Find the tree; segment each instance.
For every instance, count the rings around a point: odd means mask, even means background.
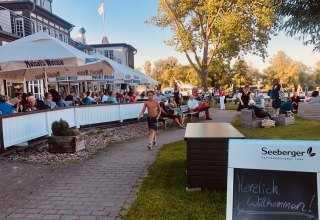
[[[229,59],[228,61],[218,60],[220,59],[214,59],[209,66],[208,71],[208,82],[211,82],[211,86],[215,87],[213,88],[219,88],[222,84],[223,86],[232,84],[233,73],[231,70],[230,63]]]
[[[320,15],[319,11],[320,7],[320,0],[285,0],[280,6],[280,15],[284,21],[280,27],[281,29],[285,30],[288,35],[293,36],[299,36],[299,38],[303,40],[304,44],[311,44],[315,45],[314,50],[320,51]]]
[[[172,68],[165,69],[163,73],[160,77],[159,79],[159,83],[161,86],[161,88],[164,88],[169,86],[173,86],[175,81],[178,80],[180,80],[185,83],[188,84],[188,83],[196,86],[200,86],[200,83],[199,78],[198,78],[196,73],[193,68],[187,65],[181,66],[183,65],[178,65]]]
[[[265,72],[264,83],[267,84],[272,85],[272,80],[277,78],[279,78],[284,88],[293,88],[297,89],[298,85],[300,85],[304,87],[308,86],[312,86],[310,83],[310,75],[311,77],[310,71],[307,66],[300,62],[293,60],[289,57],[282,51],[278,51],[275,56],[271,58],[269,62],[270,66],[263,72]]]
[[[247,84],[249,80],[249,78],[248,74],[249,68],[245,60],[241,59],[238,59],[235,63],[233,67],[234,77],[234,79],[237,81],[233,82],[240,87],[242,86],[242,82],[244,84]]]
[[[267,44],[270,36],[273,32],[273,28],[277,20],[275,11],[274,0],[239,0],[235,1],[215,0],[201,0],[197,1],[191,0],[159,0],[158,15],[152,17],[149,22],[161,28],[171,28],[173,35],[172,39],[165,42],[169,45],[174,46],[176,50],[185,54],[189,62],[200,78],[205,91],[208,89],[208,66],[216,59],[222,60],[237,56],[241,51],[246,53],[250,51],[265,58]]]
[[[152,76],[151,73],[152,75],[151,62],[149,61],[145,61],[144,66],[144,71],[147,75]]]
[[[314,79],[314,83],[315,81],[316,86],[320,86],[320,62],[319,60],[316,64],[316,66],[313,73]]]

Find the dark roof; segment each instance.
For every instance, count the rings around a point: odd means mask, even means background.
[[[137,49],[130,45],[125,43],[115,43],[111,44],[93,44],[89,45],[95,48],[110,47],[126,47],[133,51],[137,52]]]
[[[65,28],[70,29],[76,26],[74,26],[74,25],[65,20],[58,16],[54,14],[48,10],[37,5],[36,4],[34,12],[35,14],[39,14],[40,16],[44,17],[52,22],[54,22]],[[0,2],[0,5],[13,11],[26,9],[31,11],[33,9],[33,5],[32,1],[28,0],[24,0],[16,1],[13,0],[11,1]]]

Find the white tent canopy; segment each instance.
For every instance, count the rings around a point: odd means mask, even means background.
[[[110,75],[113,71],[112,67],[105,61],[102,61],[75,48],[57,39],[42,32],[37,33],[9,43],[3,46],[0,46],[0,76],[3,76],[9,79],[12,78],[24,78],[28,80],[42,79],[46,78],[46,74],[51,77],[71,76],[75,76],[79,74],[95,74],[99,72],[99,75]]]

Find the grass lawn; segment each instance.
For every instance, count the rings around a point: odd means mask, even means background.
[[[240,116],[233,124],[234,127],[243,134],[246,138],[255,139],[274,139],[297,140],[320,140],[320,121],[313,121],[307,120],[297,117],[295,119],[295,124],[286,126],[279,126],[272,128],[242,128],[240,122]]]
[[[236,104],[233,102],[227,102],[225,105],[225,109],[228,110],[237,110],[238,106],[238,104]],[[215,103],[213,106],[213,108],[219,108],[219,104]]]
[[[154,164],[149,167],[149,175],[144,179],[137,198],[130,208],[128,214],[123,218],[126,220],[134,220],[166,219],[207,220],[211,219],[216,220],[220,220],[225,219],[226,205],[226,192],[186,192],[186,146],[184,141],[169,144],[163,147],[158,155]],[[264,128],[255,129],[241,128],[239,119],[237,119],[233,125],[243,134],[248,138],[273,139],[292,139],[315,140],[320,140],[320,122],[309,121],[296,118],[296,124],[292,125],[272,128],[268,129]]]

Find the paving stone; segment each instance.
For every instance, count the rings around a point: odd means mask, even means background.
[[[74,214],[77,215],[82,216],[86,216],[90,215],[93,211],[89,210],[77,210],[77,212],[76,210]]]
[[[50,209],[52,210],[48,209],[45,209],[41,211],[40,214],[51,215],[53,215],[57,213],[59,211],[55,209]]]
[[[22,219],[28,214],[19,214],[13,213],[15,214],[12,214],[6,217],[9,219]],[[4,214],[3,217],[4,219]]]
[[[24,217],[27,219],[32,219],[36,220],[39,219],[43,219],[44,215],[40,214],[29,214]]]
[[[79,218],[79,216],[75,215],[64,215],[59,219],[62,220],[78,220]]]
[[[45,220],[59,220],[60,219],[62,215],[46,215],[42,218]]]
[[[79,220],[96,220],[97,218],[97,216],[81,216]]]
[[[68,209],[64,210],[61,210],[57,212],[57,214],[66,215],[71,215],[76,211],[72,210],[66,210]]]

